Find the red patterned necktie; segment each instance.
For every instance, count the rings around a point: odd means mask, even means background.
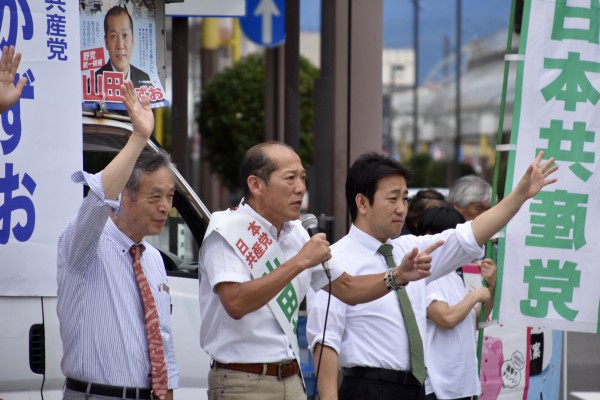
[[[165,360],[163,345],[158,312],[153,294],[147,279],[143,271],[141,263],[141,253],[143,249],[143,245],[133,245],[130,250],[133,260],[133,266],[134,272],[142,298],[144,307],[145,321],[148,343],[148,348],[151,366],[152,386],[152,390],[155,396],[161,400],[165,400],[168,386],[168,373]]]

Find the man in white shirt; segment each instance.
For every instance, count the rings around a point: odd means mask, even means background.
[[[238,208],[213,214],[200,253],[199,261],[200,281],[200,308],[202,320],[200,344],[213,360],[209,378],[209,399],[297,400],[306,398],[298,363],[298,346],[296,334],[298,309],[310,285],[315,291],[324,287],[342,301],[352,304],[367,302],[387,294],[389,285],[397,286],[429,275],[431,257],[429,253],[442,244],[434,241],[420,253],[415,247],[397,260],[402,262],[395,268],[356,278],[344,272],[342,264],[329,260],[331,284],[320,264],[330,259],[329,245],[323,233],[314,234],[311,239],[298,220],[304,194],[306,173],[298,156],[293,149],[283,143],[269,142],[257,145],[248,150],[240,167],[240,178],[245,197]]]
[[[392,245],[394,260],[399,260],[414,247],[424,248],[441,239],[446,243],[433,253],[430,275],[367,304],[351,306],[332,298],[324,341],[323,336],[327,306],[327,293],[319,292],[308,297],[308,313],[307,334],[309,345],[313,351],[318,378],[319,395],[322,400],[338,399],[338,369],[342,368],[343,378],[339,392],[339,399],[425,399],[424,374],[417,374],[411,363],[411,350],[418,354],[417,349],[409,349],[409,336],[404,319],[411,310],[401,311],[399,304],[400,292],[406,290],[418,329],[417,337],[424,343],[426,316],[426,284],[453,271],[459,266],[482,256],[482,245],[505,225],[516,213],[526,200],[534,196],[545,186],[557,180],[547,177],[558,168],[553,165],[554,159],[543,161],[543,153],[539,154],[521,179],[515,190],[496,206],[473,220],[437,235],[417,237],[410,235],[399,236],[407,209],[409,171],[396,160],[374,153],[366,153],[359,157],[348,171],[346,182],[346,199],[353,224],[348,234],[331,247],[333,258],[351,274],[370,274],[385,271],[389,264],[379,251],[383,244]]]
[[[61,368],[66,378],[63,400],[126,399],[149,399],[173,400],[173,390],[180,384],[171,327],[171,302],[164,264],[159,252],[143,238],[161,233],[171,208],[175,188],[168,154],[143,151],[154,129],[154,119],[148,97],[144,94],[139,101],[132,82],[128,81],[121,88],[122,98],[132,122],[132,132],[126,144],[102,172],[93,175],[80,171],[73,175],[74,182],[87,184],[91,190],[82,202],[77,214],[69,223],[59,238],[57,264],[58,301],[57,306],[63,350]]]

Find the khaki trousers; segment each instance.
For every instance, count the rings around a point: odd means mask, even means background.
[[[299,374],[280,380],[277,377],[222,369],[211,368],[208,377],[209,384],[208,395],[208,400],[305,400],[307,399],[302,380]]]

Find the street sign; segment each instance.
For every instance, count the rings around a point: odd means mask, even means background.
[[[285,0],[247,0],[246,7],[246,16],[240,19],[240,25],[246,37],[255,43],[266,47],[276,46],[284,42],[285,38]]]

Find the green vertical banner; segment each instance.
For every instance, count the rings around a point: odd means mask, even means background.
[[[573,1],[533,0],[525,2],[519,53],[523,56],[517,63],[517,80],[511,142],[517,148],[509,157],[506,187],[507,194],[517,184],[513,171],[524,171],[538,151],[544,151],[545,158],[554,157],[560,168],[555,174],[559,182],[546,188],[522,207],[506,228],[505,238],[499,242],[499,266],[502,270],[500,285],[501,295],[494,314],[500,323],[584,332],[598,332],[598,315],[600,271],[595,261],[600,257],[600,231],[592,222],[600,219],[600,163],[596,163],[595,152],[599,148],[596,132],[600,130],[600,33],[600,15],[599,0]]]

